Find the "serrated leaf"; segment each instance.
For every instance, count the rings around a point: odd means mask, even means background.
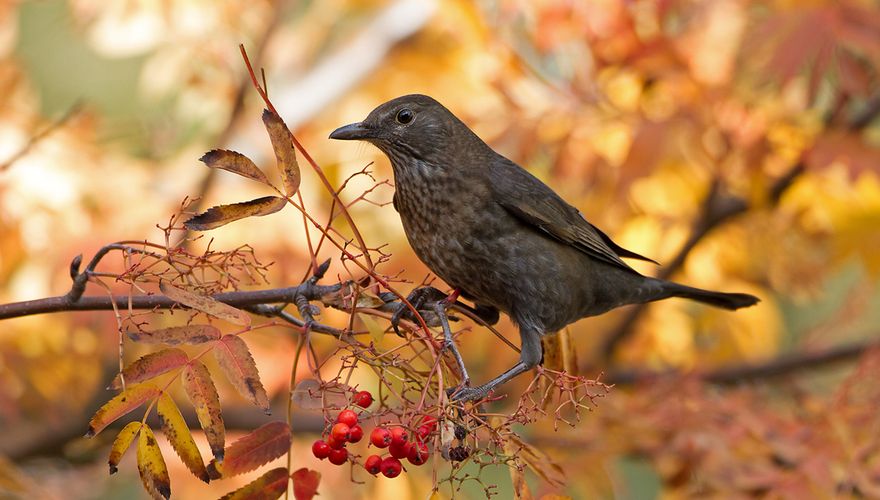
[[[276,468],[269,471],[250,483],[224,496],[219,500],[274,500],[278,498],[287,490],[288,478],[288,474],[286,468]]]
[[[226,449],[222,463],[212,460],[208,467],[208,473],[212,479],[226,478],[251,471],[262,465],[285,454],[290,448],[291,435],[289,425],[284,422],[277,421],[265,424],[237,440]]]
[[[218,340],[221,336],[221,332],[215,327],[211,325],[187,325],[166,328],[149,331],[130,331],[126,333],[132,341],[149,344],[165,344],[169,345],[190,344],[194,345],[203,343],[214,340]]]
[[[279,115],[265,108],[262,118],[270,139],[276,156],[277,166],[280,171],[286,194],[290,196],[296,193],[299,188],[301,176],[290,131]]]
[[[161,392],[157,387],[151,384],[146,383],[128,386],[126,389],[106,403],[97,411],[90,421],[86,437],[92,437],[101,431],[108,425],[136,408],[146,401],[153,399],[159,396]]]
[[[300,468],[290,475],[293,482],[293,489],[295,500],[311,500],[317,493],[317,489],[320,483],[321,476],[319,472],[305,468]]]
[[[144,425],[141,430],[138,446],[137,455],[138,468],[142,482],[146,490],[155,498],[169,498],[171,493],[170,482],[170,477],[155,436],[149,426]]]
[[[210,480],[200,452],[194,441],[188,426],[173,399],[163,392],[158,401],[157,412],[160,419],[163,432],[182,461],[195,476],[207,484]]]
[[[205,154],[199,159],[209,167],[225,170],[251,179],[266,185],[271,185],[266,175],[246,156],[235,151],[216,149],[205,153]]]
[[[562,487],[565,483],[565,476],[562,468],[556,463],[544,452],[524,442],[514,435],[510,435],[511,447],[508,453],[514,454],[519,458],[540,477],[555,487]]]
[[[214,349],[214,353],[219,365],[238,392],[244,397],[263,410],[266,414],[270,414],[268,396],[265,389],[261,383],[257,367],[246,343],[236,335],[226,335],[218,343]]]
[[[207,369],[201,362],[194,360],[183,370],[183,387],[193,405],[214,457],[222,462],[224,456],[225,436],[225,431],[218,394]]]
[[[126,425],[117,435],[112,445],[108,459],[109,469],[109,473],[113,474],[117,472],[117,467],[123,456],[141,429],[142,423],[137,420]]]
[[[266,196],[249,201],[212,207],[206,211],[191,218],[183,224],[186,228],[196,231],[204,231],[221,227],[229,223],[248,217],[268,215],[282,210],[287,202],[284,198],[273,196]]]
[[[123,370],[121,378],[118,374],[109,387],[112,389],[118,389],[122,387],[122,379],[124,378],[126,384],[133,383],[138,383],[150,379],[186,364],[189,359],[186,353],[180,349],[170,348],[153,353],[148,354],[133,362]]]
[[[160,289],[164,295],[181,304],[240,326],[249,326],[251,321],[250,315],[244,311],[224,303],[218,301],[210,297],[183,290],[165,281],[160,281]]]

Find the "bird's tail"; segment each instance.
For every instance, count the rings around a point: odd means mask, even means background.
[[[671,282],[665,282],[664,287],[671,297],[680,297],[690,299],[717,307],[732,310],[752,306],[758,303],[759,299],[753,295],[742,293],[727,293],[711,291],[687,286]]]

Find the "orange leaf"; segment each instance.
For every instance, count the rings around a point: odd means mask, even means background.
[[[267,185],[271,185],[265,174],[246,156],[240,153],[233,151],[219,149],[215,149],[204,154],[199,160],[211,168],[216,168],[235,173]]]
[[[194,407],[199,421],[214,456],[219,460],[223,461],[225,440],[225,431],[218,394],[207,369],[201,362],[194,360],[183,370],[183,387]]]
[[[153,399],[159,396],[161,392],[158,388],[151,384],[140,384],[130,386],[125,390],[106,403],[95,413],[90,422],[86,437],[92,437],[101,431],[108,425],[136,408],[146,401]]]
[[[289,425],[284,422],[277,421],[268,423],[237,440],[225,450],[225,457],[221,463],[212,460],[208,467],[208,472],[212,479],[227,478],[253,470],[284,454],[289,450],[291,438]]]
[[[319,485],[321,476],[319,472],[305,468],[300,468],[292,474],[294,496],[296,500],[311,500],[317,493],[317,489]]]
[[[137,420],[126,425],[117,435],[112,445],[108,460],[110,474],[117,473],[117,467],[123,456],[141,429],[142,423]]]
[[[268,396],[260,380],[258,371],[253,358],[245,342],[239,337],[235,335],[225,335],[214,349],[214,353],[219,365],[238,392],[253,403],[263,409],[266,414],[270,414]]]
[[[160,329],[152,331],[131,331],[126,333],[133,341],[150,344],[159,344],[178,345],[183,343],[190,344],[198,344],[219,339],[221,335],[220,331],[215,327],[211,325],[188,325],[184,326],[178,326]]]
[[[189,358],[186,353],[179,349],[174,348],[171,348],[148,354],[135,361],[125,368],[122,373],[122,378],[118,374],[110,386],[111,389],[121,389],[123,377],[126,383],[136,383],[153,378],[161,374],[182,366],[186,364]]]
[[[565,483],[565,478],[563,470],[557,463],[553,462],[547,454],[540,450],[524,442],[514,435],[510,435],[511,447],[505,450],[510,454],[514,454],[519,458],[540,477],[554,487],[562,487]]]
[[[170,480],[167,468],[152,430],[148,426],[144,425],[141,431],[139,441],[137,453],[138,468],[142,482],[146,490],[154,497],[169,499],[171,493]]]
[[[291,133],[288,128],[279,115],[267,109],[263,113],[263,121],[273,146],[276,157],[277,165],[281,175],[285,188],[285,193],[289,196],[294,195],[300,186],[301,176],[296,157],[295,150],[291,137]]]
[[[220,500],[274,500],[278,498],[287,490],[288,476],[286,468],[276,468],[267,472],[252,482],[220,498]]]
[[[207,296],[201,295],[178,288],[163,280],[160,284],[160,289],[164,295],[181,304],[213,316],[241,326],[249,326],[251,321],[250,317],[246,312]]]
[[[157,412],[160,419],[163,432],[182,461],[196,477],[207,483],[210,481],[200,452],[193,439],[188,426],[180,412],[178,407],[171,397],[164,393],[158,399]]]
[[[188,229],[196,231],[204,231],[217,228],[240,219],[255,216],[265,216],[280,211],[287,203],[286,199],[274,196],[268,196],[248,201],[232,204],[215,206],[183,223]]]

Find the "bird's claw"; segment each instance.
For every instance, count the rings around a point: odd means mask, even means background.
[[[428,286],[415,289],[407,296],[407,300],[417,312],[424,306],[426,302],[435,302],[440,301],[446,298],[446,295],[435,287]],[[414,321],[417,320],[411,309],[406,303],[401,303],[398,308],[393,314],[390,321],[394,331],[398,336],[403,337],[399,329],[399,324],[402,319]]]
[[[473,387],[469,387],[469,381],[464,381],[466,382],[458,386],[447,389],[447,396],[454,402],[461,403],[483,399],[487,396],[488,392],[483,386]]]

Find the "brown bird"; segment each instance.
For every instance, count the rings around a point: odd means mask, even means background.
[[[408,241],[420,259],[438,276],[484,310],[500,310],[509,315],[519,328],[522,346],[520,360],[513,367],[482,386],[460,388],[453,397],[458,400],[479,400],[501,384],[541,363],[543,354],[540,336],[556,331],[581,318],[597,315],[624,305],[681,297],[732,310],[754,305],[759,299],[749,294],[708,291],[641,275],[620,258],[652,260],[618,246],[550,188],[517,164],[494,151],[453,114],[430,96],[406,95],[380,105],[361,122],[340,127],[329,136],[333,139],[370,141],[389,157],[395,178],[394,208],[399,212]]]

